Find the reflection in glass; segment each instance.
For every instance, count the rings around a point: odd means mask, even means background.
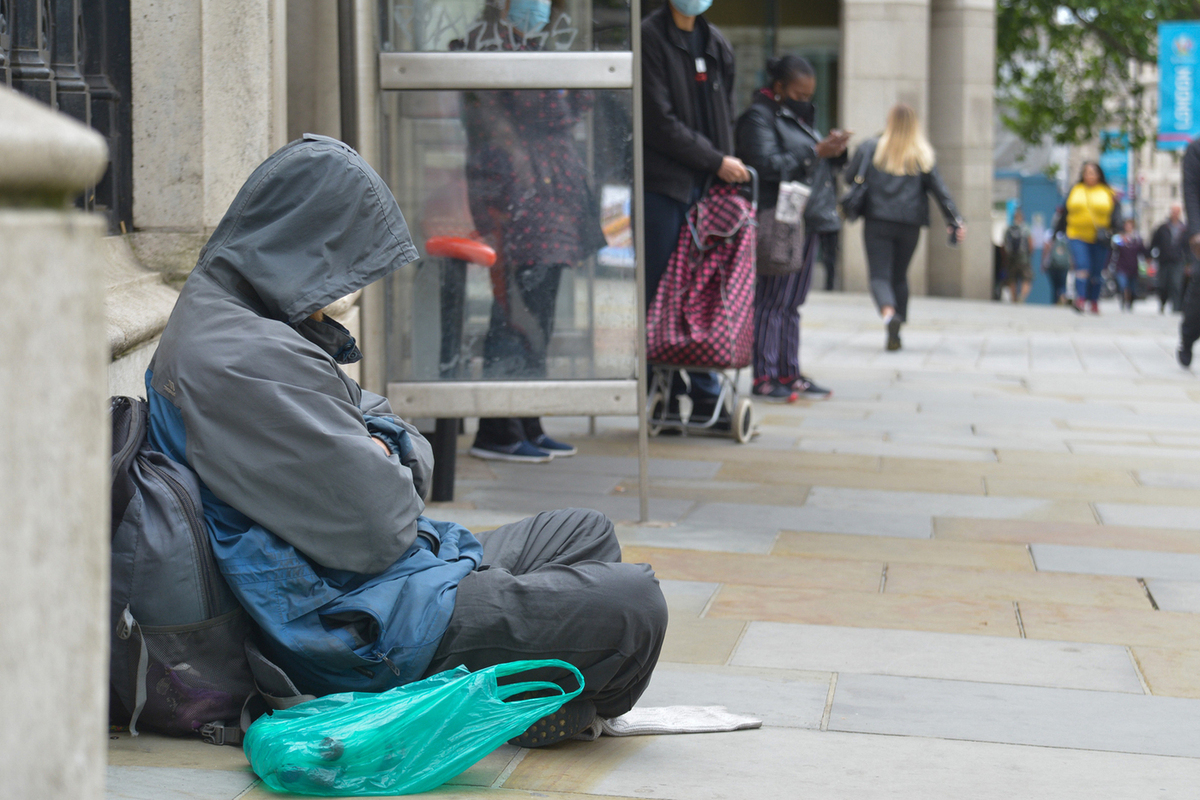
[[[628,205],[632,175],[630,91],[509,90],[453,92],[389,92],[384,95],[385,175],[412,227],[425,256],[388,279],[388,329],[389,381],[432,380],[626,378],[634,376],[635,294]]]
[[[511,44],[515,39],[518,49],[555,51],[630,50],[630,13],[627,0],[553,0],[545,6],[549,11],[533,10],[532,6],[544,6],[538,0],[385,0],[381,5],[381,45],[384,52],[441,52],[464,49],[486,51],[514,49]]]

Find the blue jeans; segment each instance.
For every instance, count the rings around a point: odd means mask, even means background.
[[[1075,239],[1068,239],[1068,243],[1076,268],[1076,300],[1098,301],[1101,287],[1101,273],[1110,256],[1110,248],[1104,244],[1090,243]]]

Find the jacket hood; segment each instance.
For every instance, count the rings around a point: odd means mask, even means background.
[[[292,325],[336,300],[382,278],[419,257],[407,225],[393,195],[376,172],[350,147],[329,137],[307,134],[274,153],[251,174],[201,253],[195,271],[209,274],[232,290],[244,292],[241,279],[250,285],[266,315]]]

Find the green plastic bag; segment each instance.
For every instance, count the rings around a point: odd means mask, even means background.
[[[557,659],[511,662],[472,673],[463,666],[383,693],[342,693],[318,698],[255,720],[247,732],[242,746],[254,772],[273,790],[324,796],[410,794],[434,789],[480,760],[502,743],[524,732],[531,724],[578,696],[585,683],[577,668]],[[571,693],[548,681],[527,681],[498,686],[497,679],[551,666],[572,672],[580,686]],[[517,694],[547,690],[555,694],[505,702]]]

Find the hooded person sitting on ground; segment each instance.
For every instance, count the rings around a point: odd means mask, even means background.
[[[202,252],[177,302],[146,376],[152,446],[195,471],[201,481],[204,516],[217,564],[231,589],[258,625],[261,650],[287,672],[301,692],[383,691],[463,664],[472,670],[521,659],[560,658],[579,667],[587,682],[582,694],[556,714],[553,734],[544,719],[516,742],[547,745],[629,710],[644,690],[657,661],[666,625],[666,604],[649,565],[622,563],[612,523],[597,511],[575,509],[547,512],[476,537],[459,525],[422,516],[433,465],[431,447],[414,427],[393,414],[386,399],[362,389],[340,367],[362,357],[352,335],[320,309],[419,258],[392,192],[354,150],[330,138],[308,135],[273,154],[247,180]]]

